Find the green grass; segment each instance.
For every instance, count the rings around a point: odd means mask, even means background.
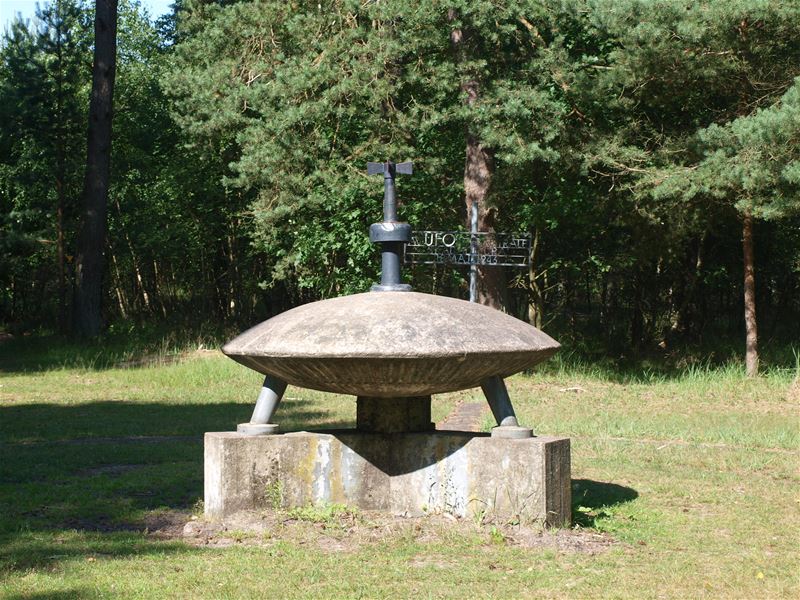
[[[800,556],[797,529],[800,513],[798,405],[800,394],[795,368],[772,369],[758,380],[745,380],[737,366],[692,366],[681,372],[643,369],[623,373],[573,361],[555,361],[539,374],[510,378],[509,387],[521,420],[539,433],[571,436],[575,530],[562,533],[578,540],[604,539],[603,548],[518,544],[516,528],[500,524],[412,522],[386,526],[335,505],[297,509],[292,516],[300,525],[280,525],[261,537],[230,531],[231,546],[221,547],[153,537],[145,531],[163,515],[202,510],[202,433],[231,429],[249,417],[261,377],[212,351],[186,352],[190,342],[142,343],[130,351],[112,339],[108,355],[93,349],[69,353],[69,344],[51,339],[20,341],[0,345],[0,598],[480,597],[795,598],[800,590]],[[355,416],[355,399],[291,388],[278,414],[285,430],[351,426]],[[434,398],[434,419],[441,420],[459,399],[480,399],[478,390]],[[153,363],[136,362],[141,353],[154,355]],[[349,519],[345,527],[336,524],[344,513]],[[322,542],[332,539],[340,544],[333,549]],[[119,369],[120,362],[141,365]]]

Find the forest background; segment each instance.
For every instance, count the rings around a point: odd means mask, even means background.
[[[669,362],[742,360],[746,328],[753,354],[757,313],[763,363],[795,364],[800,319],[800,3],[759,0],[676,1],[582,0],[413,2],[351,1],[314,2],[177,0],[170,15],[154,22],[136,1],[119,0],[108,233],[104,238],[103,319],[110,333],[157,327],[191,330],[209,323],[235,330],[307,301],[369,290],[381,263],[365,232],[381,215],[382,181],[366,175],[366,161],[413,160],[415,175],[398,180],[400,215],[418,229],[466,229],[470,202],[479,201],[481,229],[531,233],[533,243],[529,270],[482,270],[481,300],[544,328],[572,350],[600,361],[650,357]],[[5,32],[0,49],[0,327],[10,335],[72,331],[75,259],[82,221],[87,121],[92,71],[94,2],[57,0],[41,5],[35,20],[16,20]],[[466,298],[466,272],[451,266],[407,268],[406,278],[420,291]]]

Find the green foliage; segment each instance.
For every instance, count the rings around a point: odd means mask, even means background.
[[[757,305],[768,336],[791,338],[798,333],[777,323],[800,322],[800,255],[797,140],[800,15],[798,4],[764,1],[527,0],[503,6],[493,2],[310,2],[179,0],[171,16],[154,25],[135,0],[120,4],[119,51],[109,232],[106,311],[109,321],[163,319],[183,323],[211,318],[246,325],[305,301],[366,290],[376,280],[379,261],[364,232],[381,215],[381,180],[363,173],[367,160],[413,160],[415,176],[398,179],[401,216],[418,229],[464,228],[464,161],[466,132],[478,137],[495,162],[487,203],[495,210],[498,230],[531,232],[537,244],[532,269],[510,273],[510,314],[533,317],[564,342],[585,353],[623,358],[660,347],[670,361],[684,345],[741,328],[740,211],[756,214]],[[22,330],[51,325],[57,310],[57,180],[63,180],[65,250],[69,260],[74,244],[82,168],[87,92],[90,8],[77,0],[61,0],[43,9],[51,26],[14,24],[0,49],[0,204],[0,299],[5,321]],[[405,273],[418,290],[464,297],[464,272],[457,269],[415,267]],[[466,102],[465,82],[478,87],[474,101]],[[48,102],[60,84],[62,104]],[[68,51],[58,59],[58,35]],[[450,40],[456,31],[463,36],[458,48]]]
[[[265,498],[268,506],[273,510],[279,510],[282,508],[284,499],[283,492],[283,485],[281,481],[275,481],[265,486]]]
[[[352,519],[358,515],[357,510],[342,504],[332,503],[322,503],[314,505],[309,504],[307,506],[294,508],[288,511],[289,518],[316,523],[331,525],[338,525],[343,518]]]
[[[34,321],[52,319],[57,311],[55,287],[58,227],[56,214],[62,197],[62,228],[68,235],[75,231],[85,155],[85,99],[88,88],[88,74],[84,67],[89,61],[90,25],[84,4],[78,0],[61,0],[39,9],[32,28],[22,21],[13,21],[0,46],[0,150],[0,299],[0,304],[12,317]],[[25,289],[29,295],[24,308],[19,305],[19,289]],[[67,256],[75,253],[69,244],[66,249]]]
[[[462,3],[459,22],[450,22],[442,5],[362,3],[342,0],[321,8],[313,2],[288,9],[284,3],[238,3],[223,7],[192,4],[185,19],[200,31],[177,47],[175,67],[167,80],[177,105],[179,124],[198,143],[224,149],[225,183],[253,195],[254,241],[273,264],[267,286],[289,278],[318,297],[364,290],[375,277],[375,259],[361,232],[380,216],[380,181],[362,173],[367,160],[413,158],[418,176],[399,183],[405,218],[429,227],[457,227],[461,221],[460,181],[463,170],[463,128],[471,122],[495,150],[503,173],[528,168],[533,161],[552,161],[559,155],[552,145],[559,133],[559,116],[567,110],[560,101],[560,90],[549,87],[549,72],[540,60],[542,52],[523,23],[548,17],[536,4],[498,10],[491,2]],[[449,32],[458,25],[470,30],[471,53],[481,56],[457,66],[452,57]],[[464,73],[474,73],[488,81],[479,104],[464,106],[459,83]]]
[[[505,545],[507,540],[505,536],[502,531],[495,526],[492,526],[490,530],[490,539],[493,545]]]
[[[715,197],[735,198],[737,210],[750,211],[761,218],[772,219],[800,211],[800,146],[797,142],[800,137],[800,76],[776,104],[739,118],[722,126],[714,125],[698,133],[704,156],[697,168],[698,175],[692,178],[705,184],[705,192]]]

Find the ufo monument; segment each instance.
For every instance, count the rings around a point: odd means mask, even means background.
[[[320,503],[336,503],[406,515],[448,513],[458,517],[477,516],[561,526],[570,522],[570,440],[563,437],[534,436],[532,430],[519,424],[503,378],[532,367],[555,354],[560,344],[535,327],[490,307],[453,298],[414,292],[401,278],[404,245],[411,240],[411,225],[398,220],[395,196],[395,175],[412,173],[411,163],[369,163],[368,172],[384,176],[384,219],[370,227],[370,240],[381,245],[382,279],[369,292],[314,302],[286,311],[247,330],[223,347],[226,356],[266,376],[249,423],[241,423],[235,432],[210,432],[205,435],[205,511],[207,518],[223,518],[242,510],[257,510],[278,503],[287,508]],[[356,396],[356,429],[282,432],[275,417],[287,385]],[[481,387],[497,425],[489,432],[437,431],[431,420],[431,394]]]

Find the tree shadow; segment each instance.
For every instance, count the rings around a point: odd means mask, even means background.
[[[154,555],[159,556],[188,554],[196,550],[178,541],[159,541],[150,539],[142,532],[96,534],[91,532],[73,532],[65,541],[58,531],[41,531],[34,534],[0,535],[0,572],[23,572],[35,569],[52,569],[64,561],[90,559],[98,562],[109,559],[125,558]],[[68,598],[84,596],[64,595]],[[52,597],[49,593],[41,597]],[[27,594],[19,597],[29,598]]]
[[[249,421],[253,408],[253,403],[220,402],[216,403],[181,403],[120,401],[100,401],[75,404],[33,403],[0,406],[0,452],[4,445],[28,443],[65,443],[68,439],[80,444],[101,438],[129,438],[136,443],[144,437],[175,436],[194,436],[200,439],[205,431],[234,431],[238,423]],[[352,422],[333,419],[329,412],[320,408],[320,402],[301,398],[291,398],[281,402],[279,417],[282,429],[288,431],[305,428],[323,421],[326,428],[353,426]]]
[[[594,528],[597,520],[609,516],[605,509],[611,508],[632,501],[638,497],[638,492],[631,488],[612,483],[583,479],[572,479],[572,523],[580,527]]]
[[[86,586],[81,588],[72,588],[68,590],[58,591],[34,592],[16,593],[5,596],[6,600],[80,600],[84,598],[95,598],[97,593]]]
[[[117,402],[106,401],[71,405],[49,403],[0,406],[0,571],[20,571],[32,568],[48,568],[62,561],[88,556],[113,557],[162,552],[194,552],[183,543],[158,540],[146,535],[155,515],[171,514],[188,520],[192,511],[201,511],[203,495],[203,434],[207,431],[230,431],[250,416],[253,405],[236,403],[180,404]],[[280,424],[287,430],[307,428],[309,423],[323,422],[331,427],[343,428],[352,424],[335,419],[311,400],[295,399],[282,403]],[[184,523],[175,522],[179,534]]]

